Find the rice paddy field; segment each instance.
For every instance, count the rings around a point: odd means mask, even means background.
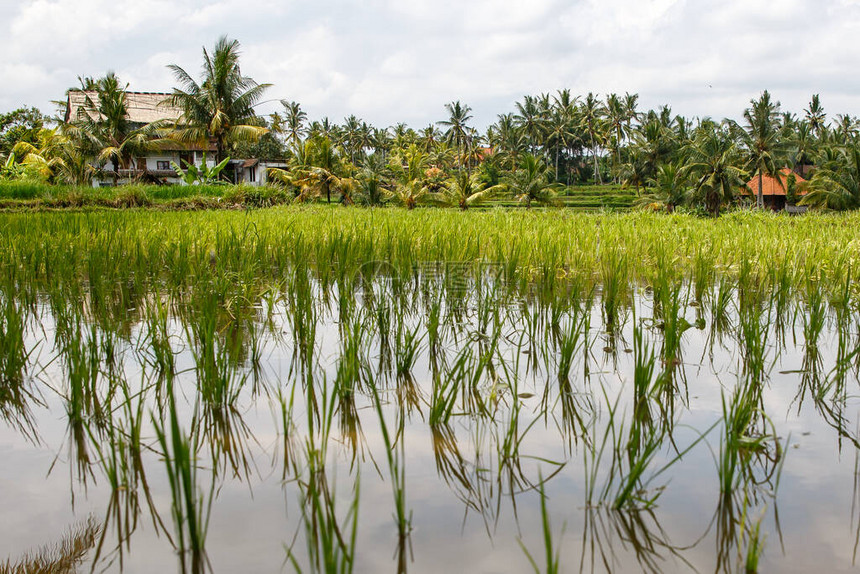
[[[563,210],[409,211],[294,206],[248,211],[162,212],[146,210],[0,214],[0,532],[0,572],[278,572],[833,572],[855,570],[860,529],[860,386],[860,215],[786,217],[741,211],[713,220],[680,215],[575,213]]]

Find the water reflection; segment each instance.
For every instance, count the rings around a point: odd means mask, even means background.
[[[243,504],[221,493],[241,483],[249,506],[275,488],[296,505],[260,513],[284,535],[271,552],[293,568],[318,572],[355,569],[365,549],[392,548],[390,567],[400,572],[429,570],[420,520],[444,507],[439,523],[501,546],[530,534],[537,492],[549,501],[575,491],[579,502],[545,507],[555,522],[571,525],[558,538],[561,563],[589,571],[660,571],[669,567],[732,572],[763,560],[789,568],[795,547],[773,544],[782,534],[776,503],[788,452],[788,423],[826,425],[837,448],[859,449],[855,394],[860,344],[848,294],[809,284],[798,302],[788,293],[764,294],[754,274],[690,286],[670,274],[656,273],[650,289],[631,292],[614,263],[603,270],[607,284],[600,294],[555,290],[548,281],[520,291],[489,275],[456,282],[448,270],[430,278],[418,273],[398,279],[378,273],[358,279],[291,269],[277,286],[256,297],[237,278],[209,277],[196,288],[159,297],[134,285],[114,290],[101,283],[79,301],[52,291],[29,307],[1,296],[0,417],[37,449],[46,442],[39,433],[60,415],[66,436],[61,442],[51,433],[50,448],[67,453],[43,471],[69,471],[72,502],[104,493],[105,501],[89,560],[98,568],[123,571],[140,544],[154,555],[172,549],[183,573],[220,569],[208,540],[211,515]],[[709,479],[718,502],[686,545],[676,543],[685,512],[684,485]],[[769,398],[786,399],[792,408],[788,419],[768,405]],[[381,515],[386,518],[377,535],[363,529]],[[832,459],[829,471],[856,480]],[[581,539],[578,556],[564,540]]]

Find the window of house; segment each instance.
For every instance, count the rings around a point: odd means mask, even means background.
[[[249,173],[248,178],[249,176],[249,182],[255,182],[256,180],[256,167],[250,167],[249,169]]]
[[[170,166],[169,161],[158,160],[157,163],[157,170],[170,170]]]

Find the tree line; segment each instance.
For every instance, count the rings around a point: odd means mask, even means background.
[[[112,71],[100,78],[78,78],[85,102],[68,120],[46,117],[34,108],[23,108],[0,116],[0,177],[82,185],[132,167],[134,159],[170,146],[203,146],[214,151],[216,163],[230,157],[280,159],[289,167],[270,171],[270,180],[291,190],[299,201],[321,200],[369,204],[398,203],[410,208],[424,202],[452,205],[465,209],[498,194],[510,194],[526,205],[555,202],[560,192],[575,193],[575,185],[609,183],[635,188],[641,204],[670,211],[681,206],[715,213],[737,200],[738,192],[750,178],[757,205],[763,205],[762,182],[787,168],[810,179],[802,188],[788,182],[787,201],[831,209],[860,208],[860,121],[849,115],[828,117],[817,94],[800,115],[785,111],[767,90],[750,102],[741,122],[675,115],[669,106],[641,112],[637,94],[575,95],[568,90],[525,96],[510,113],[502,114],[484,131],[472,126],[472,108],[459,100],[445,105],[445,117],[418,130],[402,123],[386,128],[375,127],[351,114],[338,124],[326,118],[311,121],[299,103],[281,99],[280,110],[265,117],[254,112],[269,87],[241,74],[239,42],[222,36],[211,51],[203,49],[203,71],[199,80],[177,65],[169,66],[178,84],[164,102],[181,111],[180,119],[139,125],[128,120],[127,87]]]

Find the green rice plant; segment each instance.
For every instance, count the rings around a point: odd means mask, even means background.
[[[453,364],[443,375],[437,371],[434,375],[430,406],[428,414],[428,422],[431,427],[447,426],[453,413],[461,384],[466,379],[470,361],[474,358],[472,348],[465,347],[458,355]]]
[[[767,326],[770,322],[763,309],[757,305],[750,305],[741,308],[739,315],[738,332],[744,374],[754,385],[761,385],[768,371],[766,362],[767,358],[768,345]]]
[[[420,353],[421,345],[424,338],[420,323],[411,328],[407,326],[404,316],[400,315],[395,318],[396,323],[395,330],[394,353],[394,362],[397,375],[401,377],[409,377]]]
[[[617,327],[619,311],[627,306],[628,302],[629,277],[630,271],[628,256],[617,244],[602,250],[601,256],[600,275],[602,290],[602,297],[604,320],[607,331],[612,332]]]
[[[343,519],[339,518],[336,502],[337,498],[328,485],[328,480],[324,472],[312,475],[306,483],[300,483],[300,503],[302,523],[304,528],[308,565],[307,572],[314,574],[347,574],[353,571],[355,562],[360,484],[359,478],[356,477],[352,500],[349,508]],[[288,560],[296,572],[305,572],[292,545],[286,548]]]
[[[818,373],[821,367],[821,357],[819,347],[819,340],[825,325],[826,317],[826,304],[820,283],[813,279],[807,281],[806,292],[806,313],[803,314],[804,354],[803,369],[812,374]]]
[[[756,574],[759,570],[759,562],[764,549],[765,538],[761,533],[761,523],[764,517],[762,514],[748,529],[748,533],[744,536],[747,544],[744,562],[744,570],[746,574]],[[744,514],[742,520],[742,524],[747,524],[747,515],[748,505],[744,505]]]
[[[128,384],[122,380],[119,386],[122,390],[121,403],[115,410],[119,411],[121,416],[114,416],[106,434],[106,442],[102,443],[97,436],[90,435],[98,463],[110,487],[111,494],[93,560],[93,564],[98,564],[104,550],[108,532],[114,529],[117,539],[113,552],[117,553],[121,569],[125,550],[130,552],[132,535],[136,530],[142,509],[141,494],[151,514],[154,528],[167,532],[158,512],[149,486],[143,459],[143,453],[146,446],[142,441],[145,399],[143,393],[133,396]]]
[[[544,487],[544,481],[539,479],[538,493],[541,500],[541,510],[544,553],[545,560],[543,570],[539,567],[536,561],[523,543],[521,538],[517,538],[520,545],[535,573],[556,574],[560,573],[560,547],[553,544],[553,535],[549,513],[547,509],[545,492]],[[563,526],[561,535],[563,536],[565,528]]]
[[[206,538],[215,489],[215,478],[213,473],[208,491],[202,489],[199,482],[198,452],[201,446],[199,433],[188,433],[181,428],[173,384],[169,383],[167,391],[167,411],[163,417],[151,412],[151,419],[163,460],[171,494],[171,513],[174,534],[173,541],[178,554],[180,570],[183,574],[188,573],[196,574],[211,570],[205,547]]]
[[[398,538],[397,551],[399,572],[406,572],[407,550],[410,546],[410,540],[412,528],[412,510],[407,511],[406,498],[405,452],[404,425],[404,418],[400,416],[397,423],[396,432],[392,435],[385,419],[382,402],[377,388],[373,386],[373,399],[379,422],[386,454],[386,459],[394,503],[394,518],[397,528]]]
[[[570,320],[568,324],[567,329],[560,331],[557,341],[558,346],[557,375],[559,382],[569,382],[570,371],[576,353],[583,341],[584,317],[577,312]]]
[[[38,440],[30,404],[41,404],[28,381],[29,363],[37,347],[27,348],[25,341],[26,327],[24,311],[11,296],[0,293],[0,346],[0,417],[32,440]]]
[[[610,507],[616,510],[640,510],[654,507],[664,487],[651,488],[651,484],[706,438],[715,425],[706,430],[695,440],[658,468],[652,468],[653,462],[663,447],[666,431],[658,427],[644,424],[638,420],[635,414],[630,424],[626,425],[617,412],[621,395],[612,402],[604,390],[607,408],[607,426],[598,444],[596,420],[592,422],[591,438],[594,442],[584,451],[585,493],[587,506],[602,505],[611,499]],[[601,467],[609,465],[599,491],[598,486]],[[653,364],[655,358],[651,350],[651,357],[643,362]],[[602,460],[608,449],[609,461]]]

